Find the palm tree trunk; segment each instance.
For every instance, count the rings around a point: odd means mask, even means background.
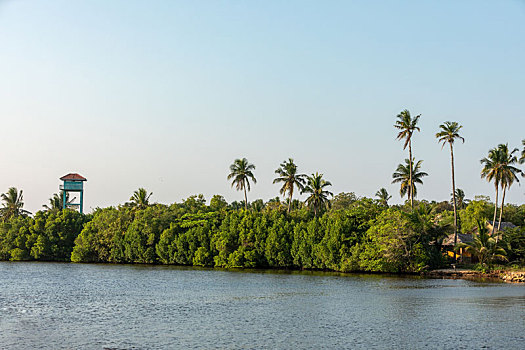
[[[412,172],[412,156],[411,143],[411,139],[409,142],[409,187],[410,193],[409,191],[410,197],[411,207],[413,210],[413,191]]]
[[[457,224],[457,205],[456,201],[455,184],[454,160],[454,159],[452,142],[451,144],[450,142],[451,160],[452,184],[453,195],[453,199],[454,221],[454,245],[457,245],[458,225]],[[457,255],[455,250],[454,252],[454,258],[457,263]]]
[[[497,213],[498,201],[499,188],[497,184],[496,186],[496,195],[495,204],[493,220],[492,225],[493,225],[492,232],[491,231],[492,236],[494,236],[494,232],[495,230]]]
[[[502,216],[504,205],[506,190],[507,185],[504,185],[503,188],[502,200],[501,202],[500,213],[499,217],[498,226],[497,231],[498,229],[498,234],[499,236],[500,227],[501,229]],[[498,239],[497,238],[496,236],[496,242]]]
[[[289,193],[289,198],[288,209],[287,213],[289,214],[291,209],[291,205],[293,192],[293,187],[292,187]]]
[[[246,187],[244,183],[243,184],[244,193],[245,199],[245,210],[249,209],[247,207],[247,196]]]

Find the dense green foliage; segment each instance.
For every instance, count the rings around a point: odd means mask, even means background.
[[[256,267],[348,270],[348,261],[355,260],[360,251],[352,248],[365,240],[367,231],[384,207],[369,199],[356,200],[348,209],[333,210],[316,219],[308,209],[295,210],[288,214],[285,206],[274,206],[269,202],[260,210],[213,210],[212,206],[188,206],[186,202],[194,200],[190,199],[183,203],[170,206],[156,205],[143,210],[134,210],[126,207],[102,209],[96,212],[77,239],[71,260],[79,262],[106,262],[156,263],[224,267]],[[357,264],[354,269],[362,269]]]
[[[91,217],[72,210],[63,210],[61,211],[38,211],[34,218],[29,217],[19,216],[0,222],[0,259],[5,260],[33,260],[56,261],[70,261],[71,255],[75,240],[82,230],[84,225]]]
[[[127,205],[98,209],[92,215],[84,215],[72,210],[38,211],[34,217],[17,216],[0,223],[0,260],[45,260],[83,262],[170,264],[232,268],[268,268],[317,269],[341,271],[402,272],[417,272],[442,266],[446,262],[438,246],[441,239],[452,232],[453,222],[452,205],[447,202],[438,203],[416,202],[413,211],[408,205],[387,207],[382,201],[356,197],[354,193],[343,193],[334,197],[331,208],[316,217],[312,209],[298,204],[288,213],[286,204],[274,198],[268,202],[254,201],[247,210],[235,203],[229,204],[220,196],[214,196],[208,206],[202,195],[189,197],[185,201],[168,206],[159,204],[144,206]],[[468,232],[476,222],[491,215],[494,206],[482,198],[478,198],[459,211],[463,232]],[[521,264],[525,261],[525,231],[514,228],[505,237],[509,262]],[[525,207],[507,205],[502,213],[505,219],[523,227]]]

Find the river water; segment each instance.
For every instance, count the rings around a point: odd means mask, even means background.
[[[293,349],[482,349],[525,349],[525,286],[475,281],[389,277],[376,275],[347,275],[323,273],[293,273],[261,271],[247,272],[156,266],[64,264],[56,263],[22,263],[0,262],[0,349]]]

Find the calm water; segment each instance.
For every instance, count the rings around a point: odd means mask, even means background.
[[[1,262],[0,267],[0,349],[160,349],[215,348],[226,349],[377,348],[418,349],[426,348],[459,349],[525,349],[525,286],[467,281],[304,273],[236,272],[152,266],[59,264],[47,263],[15,263]]]

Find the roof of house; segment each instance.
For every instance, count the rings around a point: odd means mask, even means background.
[[[500,231],[504,231],[508,229],[511,229],[516,227],[513,223],[509,222],[501,222],[501,224]],[[485,226],[488,230],[489,231],[489,235],[492,234],[493,224],[492,226],[492,221],[487,221],[486,225]],[[478,234],[478,228],[476,227],[469,233],[472,234]],[[496,222],[495,232],[497,229],[498,223]]]
[[[515,228],[516,227],[513,223],[509,222],[501,222],[501,224],[500,229],[503,230],[511,228]],[[487,228],[492,228],[494,226],[492,221],[488,221],[487,225],[489,227]],[[498,224],[496,221],[495,226],[497,229]]]
[[[458,243],[468,243],[473,241],[473,236],[472,234],[468,234],[458,233],[457,242]],[[454,246],[454,234],[452,233],[443,240],[442,245],[445,246]]]
[[[70,173],[60,178],[60,180],[65,181],[87,181],[87,179],[77,173]]]

